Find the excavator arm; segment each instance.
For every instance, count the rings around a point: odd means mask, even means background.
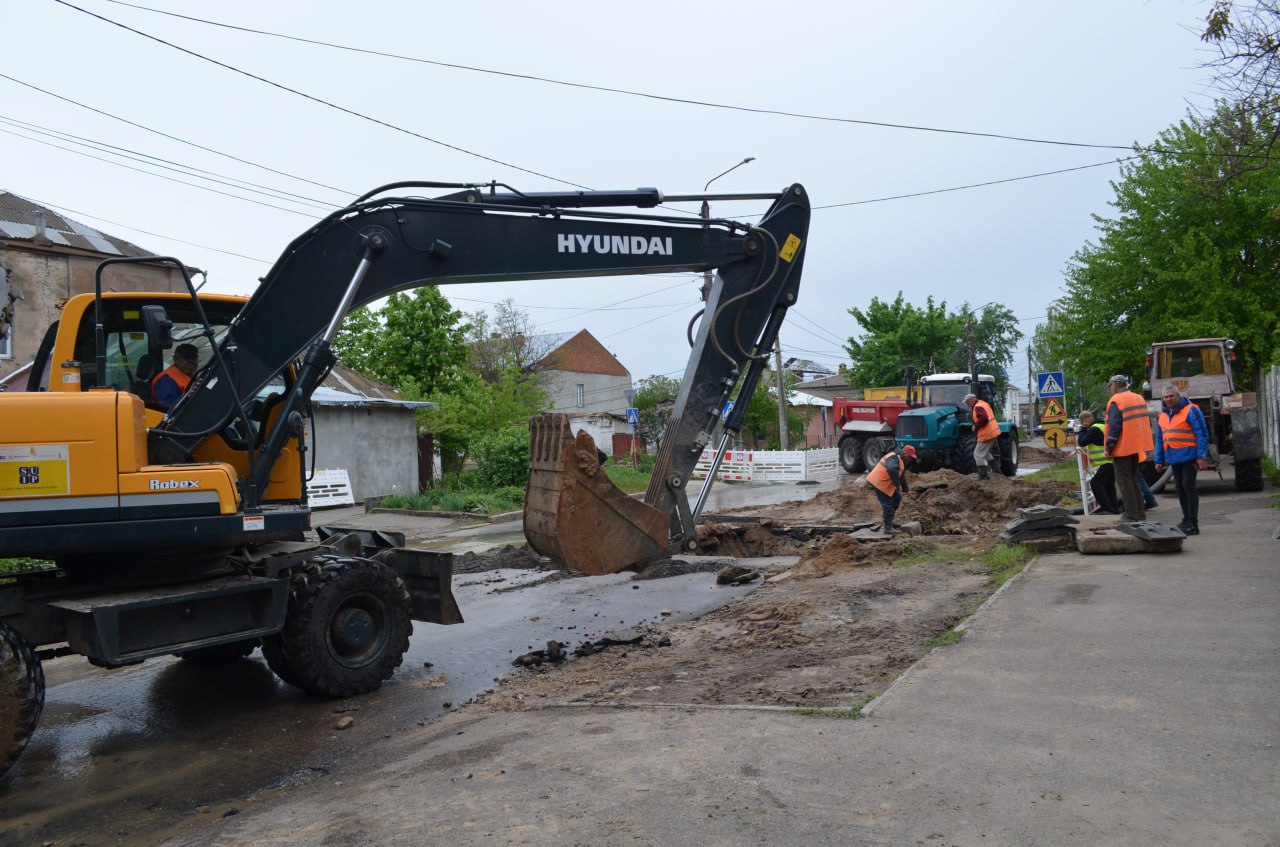
[[[298,436],[309,398],[334,361],[330,346],[344,316],[353,309],[401,290],[427,285],[716,270],[717,275],[692,341],[691,355],[649,490],[639,512],[607,491],[613,484],[590,467],[596,455],[570,435],[575,447],[566,453],[564,420],[534,419],[532,463],[526,530],[534,547],[584,572],[599,573],[639,567],[664,554],[692,547],[697,508],[691,509],[683,490],[699,457],[719,427],[721,411],[736,384],[745,397],[755,388],[787,308],[796,301],[810,216],[809,200],[803,186],[793,185],[772,197],[773,205],[757,224],[641,213],[633,209],[657,207],[664,199],[657,190],[539,194],[502,193],[470,187],[438,198],[376,196],[390,189],[444,187],[439,184],[400,183],[380,189],[326,218],[291,243],[229,327],[219,346],[220,366],[205,369],[152,435],[188,448],[243,414],[244,404],[294,361],[302,363],[242,488],[245,511],[260,508],[273,465],[290,439]],[[623,547],[602,523],[639,529],[640,542]],[[742,402],[726,422],[722,444],[741,427],[746,404]],[[605,493],[577,503],[586,481]]]

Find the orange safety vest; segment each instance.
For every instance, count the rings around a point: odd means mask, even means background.
[[[151,384],[153,395],[156,384],[162,376],[167,376],[174,380],[178,387],[181,395],[185,393],[191,381],[191,377],[189,376],[175,365],[171,365],[152,379]]]
[[[1197,439],[1188,419],[1192,404],[1188,403],[1171,417],[1168,412],[1162,411],[1159,417],[1159,424],[1161,431],[1164,450],[1197,447]]]
[[[988,423],[977,431],[977,440],[983,442],[997,439],[1001,434],[999,425],[995,418],[995,414],[993,408],[985,400],[976,400],[973,410],[975,423],[976,421],[976,411],[980,407],[984,410],[987,416]]]
[[[887,461],[892,457],[899,454],[893,451],[886,453],[868,475],[867,482],[890,498],[898,490],[887,469]],[[904,457],[898,456],[900,467],[900,476],[906,473]]]
[[[1118,439],[1111,452],[1113,457],[1121,457],[1139,454],[1139,461],[1145,460],[1145,454],[1154,450],[1154,441],[1151,429],[1151,424],[1146,402],[1140,395],[1130,391],[1116,393],[1107,404],[1108,414],[1112,405],[1118,406],[1121,414],[1122,428]]]

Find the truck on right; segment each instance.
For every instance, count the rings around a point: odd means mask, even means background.
[[[1241,362],[1235,342],[1228,338],[1201,338],[1153,343],[1146,350],[1146,375],[1141,388],[1154,416],[1159,414],[1161,405],[1160,397],[1164,386],[1172,385],[1203,412],[1210,431],[1209,457],[1212,471],[1220,473],[1224,457],[1230,456],[1235,466],[1235,489],[1242,491],[1261,491],[1263,486],[1262,463],[1263,452],[1256,392],[1238,391],[1236,375],[1239,371]],[[1168,480],[1167,472],[1151,481],[1153,490],[1159,491]]]

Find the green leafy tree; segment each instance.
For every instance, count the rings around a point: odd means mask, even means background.
[[[466,372],[447,390],[432,397],[439,404],[437,409],[422,410],[419,414],[420,426],[433,433],[444,471],[448,473],[459,473],[477,441],[514,426],[527,427],[528,419],[545,408],[546,395],[535,383],[532,376],[512,368],[501,373],[495,383],[489,383],[474,373]]]
[[[674,403],[680,389],[680,381],[674,378],[662,375],[653,375],[640,379],[636,385],[636,393],[632,401],[639,414],[639,422],[636,427],[637,432],[647,445],[658,445],[665,435]]]
[[[858,339],[850,338],[846,348],[852,363],[847,376],[851,384],[870,387],[902,384],[906,367],[912,366],[920,373],[947,372],[969,372],[971,358],[980,373],[996,375],[998,392],[1003,392],[1016,345],[1022,337],[1016,317],[1004,306],[989,304],[976,311],[966,303],[959,312],[949,312],[945,302],[936,304],[930,296],[922,309],[907,303],[900,292],[893,302],[887,302],[873,297],[866,310],[851,308],[849,312],[866,332]]]
[[[1112,373],[1141,374],[1146,346],[1155,341],[1226,335],[1238,341],[1245,365],[1241,381],[1247,386],[1257,367],[1273,362],[1280,351],[1280,300],[1276,281],[1280,273],[1280,165],[1274,162],[1224,178],[1244,145],[1273,133],[1273,127],[1261,117],[1243,117],[1238,109],[1223,106],[1210,121],[1190,117],[1162,133],[1156,148],[1139,151],[1115,185],[1114,217],[1097,217],[1100,239],[1078,250],[1066,271],[1067,298],[1052,310],[1043,330],[1045,354],[1051,361],[1070,362],[1084,378],[1100,384]]]
[[[770,372],[765,372],[757,384],[751,398],[743,421],[742,438],[745,444],[752,446],[763,445],[762,449],[781,450],[781,436],[779,426],[779,406],[775,375]],[[787,427],[792,439],[797,441],[807,423],[807,416],[788,405],[794,390],[794,386],[798,379],[795,374],[784,371],[784,395],[787,399]]]
[[[846,348],[852,364],[847,375],[850,384],[861,386],[882,386],[901,385],[906,367],[912,366],[923,372],[950,370],[945,365],[949,363],[963,334],[963,321],[947,312],[945,302],[936,305],[930,296],[922,309],[906,303],[901,292],[889,303],[874,296],[866,309],[850,308],[849,312],[865,331],[859,339],[849,338]]]
[[[469,327],[462,322],[462,313],[455,311],[436,286],[426,286],[409,293],[394,293],[380,310],[363,308],[348,315],[333,344],[340,362],[400,388],[410,378],[426,398],[453,385],[467,360],[466,334]]]

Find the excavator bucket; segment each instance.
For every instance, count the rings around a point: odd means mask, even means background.
[[[541,554],[561,562],[575,572],[593,575],[640,569],[666,554],[669,535],[669,518],[660,511],[620,491],[603,471],[594,440],[584,430],[573,436],[567,415],[550,413],[530,419],[530,470],[524,510],[524,533],[530,545]]]

